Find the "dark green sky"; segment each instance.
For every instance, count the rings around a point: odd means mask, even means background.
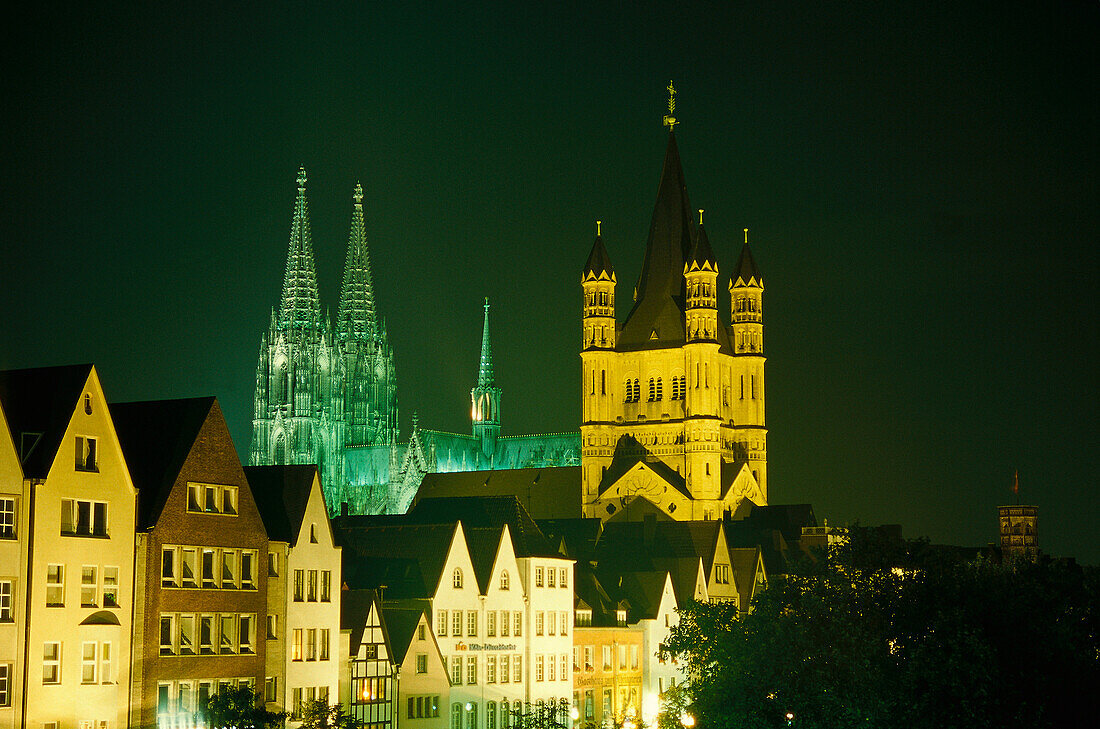
[[[83,6],[8,19],[4,49],[0,367],[95,361],[112,400],[218,395],[240,449],[246,452],[258,338],[280,293],[298,164],[308,167],[313,236],[323,301],[335,309],[356,180],[362,180],[377,297],[395,348],[404,433],[414,410],[424,426],[464,431],[477,365],[482,296],[492,299],[494,348],[507,433],[575,429],[579,418],[579,275],[600,217],[625,307],[640,266],[665,143],[660,122],[669,78],[679,88],[678,135],[691,201],[707,210],[707,228],[724,273],[732,269],[743,226],[750,228],[756,260],[764,272],[770,484],[773,503],[809,501],[830,522],[902,523],[908,535],[977,546],[996,537],[995,505],[1008,501],[1013,469],[1019,467],[1024,499],[1041,507],[1041,544],[1049,552],[1100,562],[1096,537],[1097,370],[1098,88],[1100,10],[1095,2],[543,3],[541,7],[361,3],[331,14],[222,3],[114,10]]]

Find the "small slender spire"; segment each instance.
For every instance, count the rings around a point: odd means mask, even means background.
[[[748,228],[744,228],[744,242],[747,246],[748,242],[748,234],[749,230]]]
[[[491,345],[489,323],[489,299],[485,296],[484,309],[484,317],[482,342],[478,381],[478,387],[492,387],[494,384],[494,376]]]
[[[698,209],[699,217],[699,225],[701,226],[703,225],[703,221],[704,209]]]
[[[308,203],[305,193],[307,176],[303,165],[297,173],[297,193],[291,231],[279,319],[280,326],[318,326],[320,321],[320,305],[311,240]]]
[[[337,331],[343,337],[373,338],[378,331],[377,318],[373,290],[372,272],[365,232],[363,209],[363,189],[358,181],[353,192],[353,212],[337,319]]]
[[[597,230],[597,237],[601,236],[601,227],[602,221],[600,220],[596,220]]]

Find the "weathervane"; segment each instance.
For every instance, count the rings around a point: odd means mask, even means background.
[[[670,131],[674,131],[674,126],[678,123],[673,114],[675,110],[675,97],[677,92],[671,80],[669,84],[666,88],[669,93],[668,106],[668,114],[663,117],[663,125],[669,127]]]

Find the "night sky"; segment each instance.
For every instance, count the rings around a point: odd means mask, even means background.
[[[361,180],[377,298],[395,352],[404,438],[415,410],[423,427],[466,432],[477,369],[483,297],[489,296],[505,434],[574,430],[579,422],[580,274],[599,220],[618,278],[620,321],[639,271],[666,143],[661,123],[670,78],[678,87],[677,136],[692,204],[706,209],[706,226],[724,275],[733,268],[745,226],[764,277],[771,502],[808,502],[831,523],[902,523],[907,536],[978,546],[996,539],[996,505],[1010,502],[1013,470],[1019,468],[1022,501],[1040,506],[1040,545],[1047,552],[1099,563],[1097,370],[1098,92],[1100,9],[1092,2],[540,3],[540,7],[362,3],[328,15],[267,5],[151,3],[124,11],[84,4],[7,18],[4,43],[0,306],[0,368],[93,361],[112,401],[218,395],[240,452],[247,454],[258,339],[280,294],[298,165],[308,168],[313,240],[323,304],[336,311],[355,182]]]

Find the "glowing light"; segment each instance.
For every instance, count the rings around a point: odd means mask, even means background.
[[[685,713],[681,715],[680,721],[681,725],[687,728],[693,727],[695,724],[695,719],[691,714]]]
[[[578,707],[573,707],[570,713],[571,717],[574,721],[578,719],[579,717],[579,712],[577,708]]]
[[[472,711],[473,707],[472,703],[468,701],[465,705],[465,709],[467,712]]]

